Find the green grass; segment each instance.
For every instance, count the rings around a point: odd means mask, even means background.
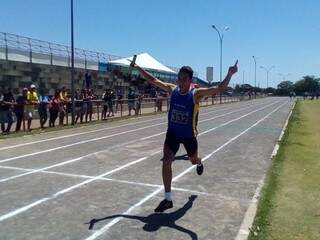
[[[267,174],[265,184],[262,190],[257,212],[249,237],[249,240],[308,240],[320,240],[320,101],[298,101],[289,121],[288,127],[281,142],[278,153],[274,158]]]

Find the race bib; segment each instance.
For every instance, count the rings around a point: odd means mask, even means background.
[[[187,112],[182,111],[172,110],[171,118],[171,122],[179,124],[187,124],[188,122],[189,117],[189,113]]]

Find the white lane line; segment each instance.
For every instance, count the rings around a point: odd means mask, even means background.
[[[116,136],[122,135],[128,133],[134,132],[153,127],[163,125],[168,123],[166,122],[162,122],[164,123],[161,123],[150,125],[143,127],[122,132],[117,133],[105,136],[82,141],[62,146],[44,150],[27,154],[17,156],[0,160],[0,163],[6,162],[31,156],[37,155],[62,149],[74,146],[104,139],[110,138]],[[252,108],[250,107],[246,107],[241,109],[224,114],[220,115],[207,119],[199,121],[199,123],[215,119],[219,117],[225,116],[232,113],[242,111],[243,109]],[[269,104],[270,105],[265,105],[267,106],[271,105]]]
[[[21,177],[29,175],[46,170],[57,167],[60,167],[64,165],[76,162],[82,160],[86,157],[94,155],[99,153],[108,151],[113,148],[116,147],[123,146],[129,144],[128,142],[124,142],[126,143],[119,144],[115,146],[110,147],[101,151],[96,152],[92,153],[73,159],[65,161],[49,166],[43,168],[20,174],[8,177],[9,178],[0,179],[0,183],[15,179]],[[263,107],[250,112],[239,117],[219,125],[216,127],[207,130],[199,134],[199,136],[215,130],[219,128],[227,125],[231,123],[239,120],[258,111],[260,111],[270,106],[275,104],[274,102]],[[218,118],[232,113],[241,111],[242,110],[238,110],[224,114],[216,116],[215,117],[199,121],[200,123]],[[150,139],[150,138],[158,136],[165,133],[166,131],[159,133],[140,139],[138,139],[131,141],[130,142],[130,143],[142,140]],[[0,161],[1,162],[6,162],[11,161],[16,159],[6,159],[8,160],[4,160]]]
[[[176,187],[172,186],[172,190],[196,194],[208,196],[213,196],[218,197],[225,200],[232,201],[238,200],[238,199],[220,194],[211,194],[207,192],[199,191],[183,188]],[[132,181],[116,179],[112,178],[103,177],[98,179],[99,180],[103,180],[113,182],[128,184],[132,185],[148,187],[157,188],[163,186],[158,184],[143,183]],[[82,175],[69,173],[52,171],[41,171],[41,173],[58,175],[62,176],[85,179],[92,179],[96,177],[94,176]],[[19,168],[17,170],[27,171],[30,169]],[[247,202],[249,201],[245,200],[243,201]],[[2,168],[1,165],[0,168]],[[238,182],[240,181],[235,181]]]
[[[158,184],[143,183],[137,182],[132,181],[122,180],[111,178],[110,178],[103,177],[96,180],[102,180],[120,183],[125,183],[127,184],[141,186],[157,188],[162,186]],[[57,175],[84,179],[82,178],[88,179],[92,179],[96,177],[94,176],[82,175],[69,173],[52,171],[39,171],[42,173],[52,174]],[[209,196],[210,194],[205,192],[190,190],[189,189],[172,187],[174,190],[187,192],[200,194]],[[0,168],[13,169],[24,171],[30,171],[30,169],[10,167],[4,167],[0,166]]]
[[[4,159],[0,160],[0,164],[1,163],[18,159],[36,155],[54,151],[82,144],[96,141],[109,138],[116,136],[134,132],[139,131],[145,129],[151,128],[157,126],[165,124],[163,123],[157,123],[159,124],[155,124],[139,128],[126,131],[109,135],[101,137],[85,140],[70,144],[53,148],[40,151],[23,155],[18,156]]]
[[[150,122],[165,119],[166,117],[167,116],[162,116],[162,117],[150,119],[148,120],[140,121],[132,123],[125,124],[117,126],[111,127],[102,128],[88,131],[72,134],[60,136],[58,137],[54,137],[46,139],[40,140],[24,143],[14,145],[3,147],[0,148],[0,152],[2,150],[6,150],[19,147],[31,145],[35,144],[40,143],[57,140],[71,137],[89,134],[91,133],[100,132],[106,130],[114,129],[128,126],[135,125],[142,123]],[[203,113],[200,114],[202,115],[206,115],[212,113],[218,112],[226,110],[228,110],[231,108],[223,108],[225,109],[220,109]],[[143,117],[139,117],[137,118],[141,118]]]
[[[267,118],[287,103],[288,102],[285,102],[275,109],[266,115],[248,128],[243,131],[239,134],[229,140],[222,145],[218,148],[207,155],[203,158],[203,161],[205,161],[214,155],[214,154],[222,149],[237,139],[241,136],[246,133],[251,129],[256,126]],[[100,229],[93,233],[92,235],[85,239],[86,240],[93,240],[95,239],[106,232],[114,225],[124,218],[120,217],[119,217],[114,219]],[[135,208],[140,206],[147,201],[160,192],[163,188],[164,187],[160,187],[153,192],[142,199],[137,203],[132,206],[126,211],[121,214],[122,215],[130,214]],[[172,182],[176,181],[196,167],[192,166],[187,169],[172,179]]]
[[[0,222],[28,210],[29,209],[49,200],[53,199],[67,192],[69,192],[80,187],[96,180],[119,171],[130,166],[138,163],[143,161],[152,156],[157,154],[163,150],[160,150],[143,157],[112,170],[97,176],[92,179],[89,179],[85,181],[62,190],[54,194],[49,197],[41,199],[35,202],[38,204],[32,203],[16,210],[10,212],[1,216],[0,217]],[[269,104],[272,105],[274,104]],[[200,133],[199,136],[201,135]],[[159,191],[161,190],[160,188]]]
[[[261,190],[263,186],[265,178],[264,174],[258,185],[253,196],[242,221],[241,225],[235,238],[235,240],[245,240],[249,237],[250,231],[250,227],[251,229],[257,210],[258,204],[258,200],[260,197]],[[290,118],[292,114],[292,112],[295,106],[296,102],[294,102],[284,124],[277,142],[271,154],[270,159],[271,161],[275,155],[276,155],[279,148],[279,143],[281,140],[287,127]]]

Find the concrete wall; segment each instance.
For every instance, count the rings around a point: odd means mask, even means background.
[[[29,87],[33,83],[39,88],[45,89],[45,92],[52,95],[56,89],[61,89],[64,85],[67,89],[71,89],[71,72],[69,67],[24,62],[0,60],[0,86],[12,87],[14,94],[20,93],[23,87]],[[101,72],[93,70],[88,70],[92,77],[93,86],[92,87],[96,94],[101,94],[105,88],[116,88],[121,85],[123,89],[127,89],[130,84],[111,72]],[[75,89],[81,89],[84,85],[85,76],[86,70],[82,68],[75,68],[75,73],[74,77],[75,83]]]

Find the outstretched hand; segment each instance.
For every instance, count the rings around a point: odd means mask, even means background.
[[[228,74],[232,74],[231,75],[235,74],[238,70],[237,63],[238,65],[238,59],[235,64],[235,65],[229,67]]]
[[[133,58],[133,60],[127,59],[130,63],[130,67],[135,67],[138,65],[136,63],[137,55],[134,55]]]

